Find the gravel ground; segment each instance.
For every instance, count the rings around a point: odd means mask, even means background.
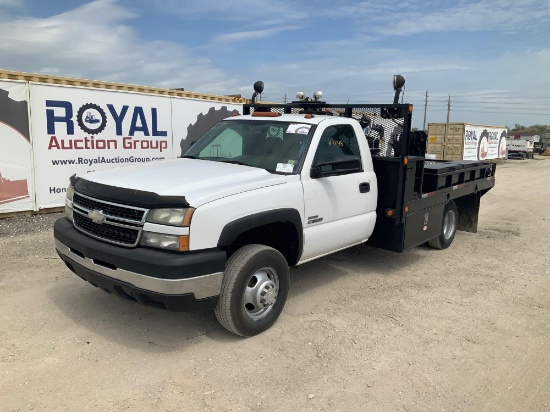
[[[53,248],[52,223],[60,214],[0,219],[0,337],[0,410],[119,411],[127,410],[188,411],[306,411],[550,411],[550,224],[550,158],[510,162],[498,166],[496,187],[483,197],[478,234],[458,232],[452,247],[441,252],[421,246],[401,255],[360,245],[291,270],[291,289],[285,310],[273,328],[254,338],[238,339],[218,325],[212,312],[192,313],[171,313],[143,306],[109,295],[77,278],[58,259]]]
[[[10,237],[11,238],[18,237],[34,233],[45,232],[51,231],[54,223],[58,218],[62,217],[63,213],[50,213],[48,214],[26,215],[17,216],[12,218],[0,219],[0,238]]]

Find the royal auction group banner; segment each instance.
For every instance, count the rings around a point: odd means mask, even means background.
[[[471,125],[466,124],[464,133],[463,160],[485,160],[501,158],[505,158],[506,154],[507,128],[503,127],[494,127]]]
[[[27,82],[5,81],[0,81],[0,213],[28,210],[32,210],[34,197],[32,175],[31,148],[29,126],[28,88]]]
[[[79,175],[111,168],[172,158],[180,156],[206,131],[219,120],[243,109],[241,105],[141,93],[26,82],[2,81],[0,85],[0,172],[0,213],[38,209],[62,206],[70,176]]]

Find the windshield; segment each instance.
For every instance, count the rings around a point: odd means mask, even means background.
[[[242,164],[265,169],[271,172],[280,173],[298,173],[310,136],[314,128],[312,124],[286,122],[266,120],[226,120],[217,124],[198,140],[186,153],[183,157],[188,157],[209,160]]]

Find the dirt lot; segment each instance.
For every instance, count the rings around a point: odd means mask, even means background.
[[[0,220],[0,410],[120,411],[125,410],[308,411],[550,411],[550,158],[524,161],[511,161],[497,168],[497,187],[483,198],[478,234],[458,233],[452,246],[443,252],[421,246],[401,255],[362,246],[353,248],[291,270],[291,294],[281,317],[272,329],[254,338],[240,339],[230,334],[217,324],[213,312],[177,314],[149,308],[109,295],[74,276],[54,254],[51,227],[58,214]]]

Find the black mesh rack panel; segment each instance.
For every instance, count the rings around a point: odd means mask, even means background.
[[[410,123],[412,110],[412,106],[407,104],[386,105],[364,104],[344,104],[340,105],[334,104],[303,102],[285,104],[267,104],[245,105],[244,113],[249,114],[255,111],[267,111],[291,114],[309,113],[314,115],[329,116],[338,116],[354,118],[358,121],[363,129],[373,156],[388,157],[399,157],[407,154],[409,145]]]

